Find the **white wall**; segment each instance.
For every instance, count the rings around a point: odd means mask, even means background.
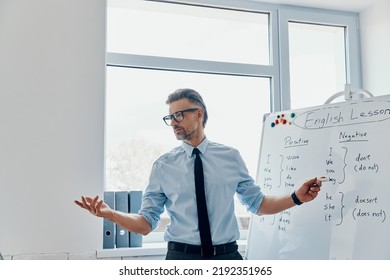
[[[373,6],[360,13],[360,23],[362,48],[363,88],[369,91],[375,95],[379,95],[390,94],[390,52],[390,1],[386,0],[377,0]]]
[[[92,252],[101,247],[102,221],[85,213],[72,202],[83,194],[93,195],[103,193],[104,173],[104,125],[105,47],[105,0],[0,0],[0,205],[0,252],[5,255],[70,252]]]

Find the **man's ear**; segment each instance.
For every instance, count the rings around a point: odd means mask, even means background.
[[[198,118],[203,120],[204,112],[200,107],[197,111]]]

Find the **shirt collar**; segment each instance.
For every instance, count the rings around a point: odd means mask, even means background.
[[[193,150],[195,147],[192,146],[183,141],[182,144],[182,146],[184,150],[188,156],[188,157],[192,157]],[[198,148],[201,153],[202,154],[204,155],[206,151],[208,143],[209,142],[207,138],[205,138],[196,148]]]

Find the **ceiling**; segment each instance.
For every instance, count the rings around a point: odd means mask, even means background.
[[[266,3],[281,4],[301,6],[326,9],[346,11],[353,12],[359,12],[371,7],[377,0],[257,0],[255,1]]]

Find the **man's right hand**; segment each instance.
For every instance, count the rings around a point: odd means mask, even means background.
[[[74,202],[82,208],[87,210],[92,214],[98,217],[107,218],[109,219],[112,215],[113,210],[106,204],[104,202],[102,199],[99,199],[99,196],[93,197],[95,198],[81,196],[81,201],[75,200]]]

